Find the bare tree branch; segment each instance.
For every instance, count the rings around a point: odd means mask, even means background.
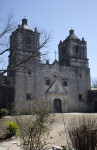
[[[49,34],[43,33],[41,33],[41,35],[44,34],[42,37],[42,40],[40,46],[37,48],[32,52],[30,53],[32,54],[25,59],[18,61],[20,62],[14,65],[10,64],[12,65],[9,64],[9,67],[12,68],[10,69],[14,71],[18,70],[18,67],[24,63],[25,63],[30,60],[32,59],[35,60],[37,56],[39,56],[40,55],[39,50],[43,48],[47,45],[51,38],[50,32]],[[0,70],[1,71],[0,75],[6,74],[5,73],[9,70],[7,69],[3,70]],[[0,54],[1,55],[7,51],[9,51],[9,49],[6,50],[1,53]],[[44,55],[46,54],[41,54]]]
[[[2,52],[0,54],[1,55],[6,52],[10,50],[8,49],[7,49]]]
[[[8,16],[7,21],[3,30],[0,34],[0,38],[1,38],[6,34],[12,31],[15,27],[15,23],[13,22],[13,18],[12,14],[8,14],[10,15]]]
[[[92,86],[93,88],[97,88],[97,79],[92,79]]]

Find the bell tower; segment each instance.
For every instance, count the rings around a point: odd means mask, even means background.
[[[31,30],[27,24],[27,19],[23,19],[22,21],[22,25],[20,25],[22,26],[18,25],[18,28],[14,31],[10,37],[10,49],[9,64],[14,63],[13,61],[12,63],[13,59],[18,61],[17,62],[17,63],[23,59],[27,58],[28,57],[34,53],[38,53],[37,58],[34,58],[38,61],[40,61],[39,48],[38,50],[39,46],[39,37],[40,33],[36,30],[38,29],[36,27],[34,31]],[[21,56],[22,54],[22,58]],[[18,58],[15,58],[16,57]]]
[[[37,30],[37,28],[33,29],[35,30],[33,32],[29,27],[27,23],[27,19],[23,18],[25,19],[22,19],[22,24],[17,26],[19,27],[14,31],[10,37],[10,49],[9,60],[8,71],[9,69],[8,73],[8,77],[9,79],[11,75],[12,77],[12,72],[14,77],[16,70],[21,66],[18,64],[22,64],[23,66],[22,62],[28,59],[33,55],[33,60],[31,57],[30,62],[32,61],[39,62],[40,62],[40,58],[39,45],[39,38],[40,34]],[[11,80],[12,78],[11,76]]]
[[[72,28],[69,32],[69,36],[62,42],[61,40],[58,46],[59,52],[59,65],[62,66],[66,66],[70,67],[71,66],[84,67],[88,67],[87,51],[87,47],[86,42],[83,37],[81,41],[74,33],[74,31]]]

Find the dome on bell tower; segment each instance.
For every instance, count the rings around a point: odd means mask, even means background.
[[[23,18],[25,19],[22,19],[22,24],[20,28],[23,29],[31,30],[27,24],[27,19]]]
[[[69,31],[69,36],[65,39],[76,40],[81,40],[74,34],[74,30],[72,29],[70,30]]]

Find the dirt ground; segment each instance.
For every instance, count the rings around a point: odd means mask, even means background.
[[[51,137],[52,135],[52,140],[49,142],[53,144],[50,145],[56,145],[58,146],[65,145],[65,146],[70,144],[70,142],[68,136],[67,130],[66,130],[70,124],[72,120],[77,119],[83,116],[90,117],[94,116],[97,120],[97,114],[95,113],[96,114],[86,113],[66,113],[62,114],[57,114],[54,116],[55,120],[55,122],[52,126],[52,130],[50,134]]]
[[[61,114],[61,113],[59,114],[54,114],[54,116],[55,122],[53,123],[51,131],[49,136],[48,141],[50,144],[50,148],[53,145],[59,146],[63,145],[67,146],[65,145],[69,145],[67,144],[71,142],[69,140],[68,142],[68,137],[66,129],[66,127],[70,124],[71,120],[75,119],[75,118],[77,119],[82,116],[90,117],[92,116],[97,117],[97,116],[96,112],[95,114],[91,114],[87,113],[88,114],[83,113],[85,114],[81,113],[67,113]],[[5,150],[10,150],[15,149],[13,150],[18,150],[22,149],[20,147],[19,138],[15,139],[13,139],[13,140],[1,143],[0,144],[1,148],[0,150],[3,150],[3,148],[5,148],[6,147],[6,149]],[[12,118],[10,117],[6,117],[0,121],[0,135],[3,134],[3,130],[4,126],[3,128],[2,123],[4,124],[5,120],[8,120]],[[8,145],[9,147],[5,146]],[[3,147],[2,149],[2,144],[3,146]]]

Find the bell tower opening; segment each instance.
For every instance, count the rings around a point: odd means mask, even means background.
[[[80,55],[80,50],[78,46],[76,46],[76,54],[77,56]]]

